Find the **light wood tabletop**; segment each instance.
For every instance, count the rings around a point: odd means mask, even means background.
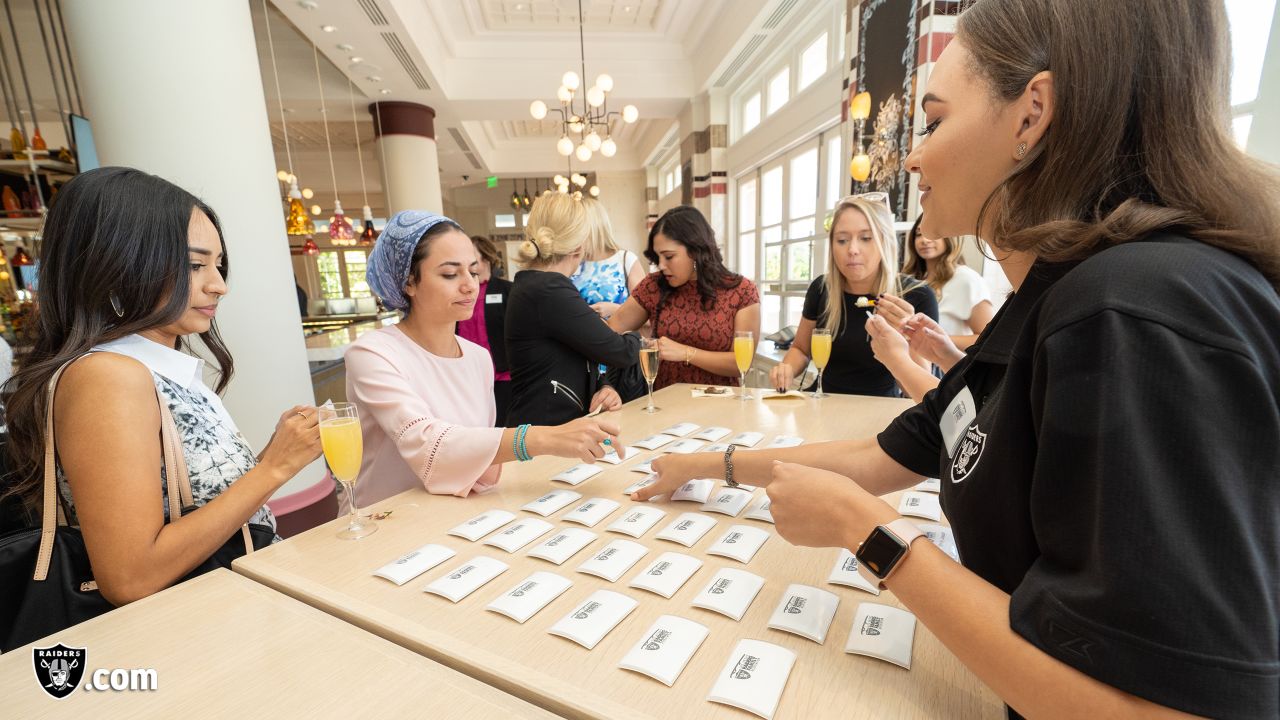
[[[372,512],[391,510],[375,534],[354,542],[335,537],[347,520],[339,519],[235,562],[237,571],[415,651],[560,715],[588,718],[749,718],[745,711],[705,700],[738,640],[761,640],[791,649],[797,656],[775,718],[993,718],[1003,716],[1002,703],[923,626],[917,624],[911,670],[843,651],[858,605],[864,601],[900,606],[889,592],[875,595],[826,582],[841,551],[792,547],[767,522],[709,513],[717,525],[691,548],[653,537],[682,512],[700,512],[698,503],[659,501],[667,516],[637,540],[650,552],[615,583],[576,571],[578,566],[614,539],[632,539],[604,528],[635,505],[621,490],[645,476],[629,469],[656,453],[643,451],[574,487],[584,500],[597,497],[620,501],[622,507],[591,529],[599,537],[560,566],[524,554],[550,534],[513,553],[446,534],[448,530],[488,510],[502,508],[522,518],[538,518],[520,507],[553,489],[570,487],[549,479],[575,462],[547,457],[505,467],[496,491],[466,499],[411,490],[369,507]],[[621,424],[623,441],[629,444],[680,422],[764,433],[763,446],[779,435],[801,436],[806,442],[872,436],[910,404],[903,400],[849,396],[740,402],[737,398],[692,398],[689,385],[675,385],[654,394],[661,411],[648,416],[642,398],[609,415]],[[660,615],[675,615],[707,626],[709,634],[672,687],[617,665]],[[767,627],[790,582],[813,586],[836,594],[841,602],[823,644]],[[591,650],[546,631],[600,588],[637,599],[639,606]],[[741,621],[689,605],[718,569],[743,569],[767,580]],[[570,579],[573,586],[523,624],[484,608],[537,570]],[[705,563],[670,599],[628,586],[653,560],[666,551],[692,555]],[[500,560],[511,568],[455,604],[422,588],[478,555]],[[454,557],[400,587],[371,573],[428,542],[457,551]],[[747,565],[704,551],[733,524],[766,529],[771,537]],[[578,502],[545,518],[558,529],[581,526],[562,521]]]
[[[0,656],[0,716],[12,718],[136,718],[140,717],[201,718],[377,717],[554,718],[540,709],[227,570],[217,570]],[[36,679],[32,648],[59,645],[86,650],[79,687],[61,700],[46,694]],[[91,688],[95,669],[154,669],[154,690],[123,691]],[[110,685],[110,674],[102,673],[100,685]]]

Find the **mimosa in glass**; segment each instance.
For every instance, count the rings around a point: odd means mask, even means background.
[[[734,337],[734,343],[733,347],[736,364],[740,372],[741,400],[745,402],[749,397],[745,382],[745,373],[751,366],[754,356],[754,334],[750,331],[736,331]]]
[[[650,338],[642,338],[642,345],[639,353],[640,367],[648,388],[648,402],[645,412],[650,414],[656,412],[660,409],[655,406],[653,400],[653,385],[659,370],[660,360],[657,340]]]
[[[811,349],[813,361],[818,370],[817,388],[813,398],[819,398],[827,397],[822,388],[822,379],[824,370],[830,358],[832,343],[831,330],[818,328],[813,331],[811,338]]]
[[[321,441],[326,461],[334,477],[345,485],[351,506],[350,522],[347,528],[337,534],[344,539],[355,539],[367,536],[377,531],[377,525],[359,516],[355,494],[355,487],[362,460],[363,446],[360,423],[356,407],[351,403],[335,403],[330,406],[320,406],[319,411]]]

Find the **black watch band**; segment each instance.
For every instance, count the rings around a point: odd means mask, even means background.
[[[727,486],[733,488],[739,487],[739,483],[735,481],[733,476],[734,472],[734,466],[732,460],[732,455],[737,446],[732,444],[727,449],[724,456],[725,476],[725,481]]]

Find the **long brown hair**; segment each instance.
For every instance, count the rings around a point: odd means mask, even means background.
[[[657,235],[661,234],[684,247],[696,266],[696,285],[702,308],[709,311],[714,307],[715,299],[721,290],[735,288],[744,281],[743,276],[730,272],[725,265],[715,240],[714,230],[699,210],[690,205],[680,205],[665,212],[650,230],[644,256],[656,267],[660,261],[654,246]],[[660,295],[657,309],[660,311],[674,290],[663,275],[658,274],[657,279]],[[656,334],[657,328],[656,321],[653,326]]]
[[[979,0],[959,17],[957,38],[973,56],[975,69],[988,80],[996,100],[1006,103],[1020,97],[1035,74],[1048,70],[1054,75],[1054,115],[1046,134],[986,200],[977,226],[990,222],[993,243],[1004,249],[1030,251],[1046,260],[1079,260],[1114,244],[1136,240],[1156,231],[1173,231],[1233,253],[1253,263],[1273,285],[1280,287],[1280,194],[1275,173],[1237,147],[1229,132],[1230,47],[1225,9],[1222,0]]]
[[[915,247],[916,240],[921,234],[919,230],[923,214],[916,219],[908,234],[904,252],[903,273],[925,282],[932,288],[940,303],[942,299],[942,289],[955,275],[957,266],[962,263],[963,244],[960,238],[945,237],[938,240],[944,245],[943,251],[937,259],[932,274],[930,274],[927,261],[919,255]]]
[[[45,390],[48,382],[58,367],[90,350],[93,346],[177,321],[189,304],[191,277],[187,232],[194,209],[204,213],[217,229],[223,254],[222,275],[227,278],[229,262],[218,219],[210,208],[187,191],[159,177],[130,168],[104,167],[81,173],[62,187],[46,218],[40,255],[35,346],[6,384],[6,412],[10,440],[8,448],[15,467],[16,479],[2,494],[19,496],[30,511],[39,507],[44,457]],[[230,382],[234,363],[214,323],[200,338],[219,366],[218,393]]]

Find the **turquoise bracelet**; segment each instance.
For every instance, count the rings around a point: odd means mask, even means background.
[[[531,426],[527,423],[519,426],[516,437],[517,446],[515,455],[518,461],[522,462],[532,460],[532,456],[528,452],[526,444],[526,436]]]

